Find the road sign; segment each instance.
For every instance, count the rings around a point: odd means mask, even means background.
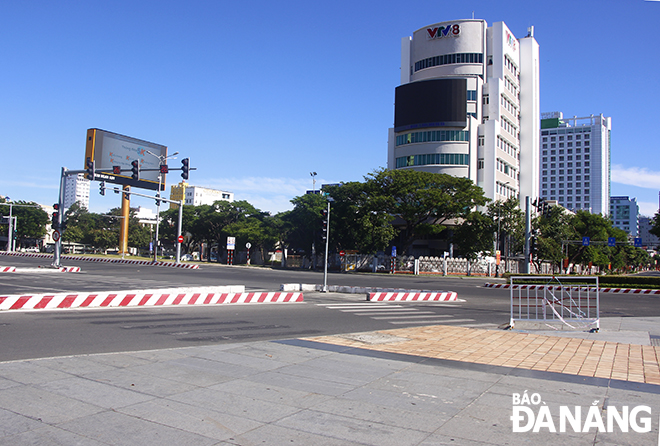
[[[230,250],[234,250],[235,248],[235,237],[227,237],[227,249]]]
[[[396,258],[397,254],[396,246],[395,246],[392,247],[391,256]]]
[[[608,246],[611,247],[615,247],[616,245],[616,238],[614,237],[608,237]]]
[[[340,257],[344,257],[345,255],[345,251],[341,250],[339,253]]]
[[[184,238],[183,235],[179,235],[177,239],[178,241],[178,243],[183,243]]]
[[[250,242],[247,242],[246,245],[245,245],[248,250],[250,249],[252,245],[251,244]]]
[[[582,240],[582,245],[585,246],[589,246],[590,244],[590,237],[583,237]]]
[[[634,246],[637,247],[642,247],[642,241],[641,237],[635,237],[634,240]]]
[[[52,238],[55,242],[59,241],[61,235],[59,231],[58,230],[54,230],[56,231],[53,231]]]

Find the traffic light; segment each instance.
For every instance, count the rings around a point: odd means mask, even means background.
[[[189,158],[185,158],[181,160],[182,165],[181,169],[182,171],[181,176],[184,180],[188,180],[189,178],[189,173],[190,165],[189,167],[190,162]]]
[[[167,174],[169,171],[168,165],[164,164],[162,165],[160,165],[160,169],[159,170],[161,174]]]
[[[156,198],[155,203],[156,201],[156,205],[157,207],[160,206],[161,202],[160,198],[159,200],[160,196],[159,194]]]
[[[116,175],[120,175],[121,173],[121,166],[113,166],[113,174]]]
[[[536,258],[538,254],[538,243],[537,236],[533,234],[530,240],[530,252],[533,258]]]
[[[105,194],[105,181],[101,181],[103,182],[100,182],[100,195],[104,196]]]
[[[54,230],[58,230],[59,228],[59,204],[55,203],[53,206],[52,221],[51,225]]]
[[[327,214],[327,210],[325,209],[321,211],[322,221],[322,232],[321,236],[324,241],[327,239],[327,225],[328,221]]]
[[[132,179],[135,180],[139,180],[139,162],[136,160],[135,160],[131,162],[132,170]]]
[[[92,180],[94,180],[95,174],[95,161],[93,161],[88,157],[86,162],[87,168],[87,179]]]

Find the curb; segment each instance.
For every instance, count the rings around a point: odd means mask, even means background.
[[[457,301],[457,292],[436,292],[428,291],[426,292],[385,292],[367,293],[367,301]]]
[[[35,309],[97,308],[179,305],[250,304],[255,303],[292,303],[304,301],[302,293],[262,292],[244,292],[244,286],[227,286],[223,287],[209,287],[126,291],[91,293],[71,293],[28,295],[16,295],[0,296],[0,311]]]
[[[92,258],[81,256],[76,256],[62,255],[61,259],[84,261],[108,263],[130,264],[137,265],[155,266],[188,269],[198,269],[200,265],[194,264],[189,264],[166,262],[161,261],[157,262],[140,260],[110,259],[104,258]],[[53,256],[49,254],[21,253],[9,252],[9,253],[0,251],[0,255],[40,258],[52,258]]]
[[[606,288],[600,287],[599,292],[628,294],[645,294],[649,295],[660,294],[660,290],[642,289],[613,288]],[[521,285],[501,284],[487,283],[483,286],[491,288],[516,289],[557,289],[562,288],[557,286],[539,285]],[[585,289],[586,287],[571,286],[571,288],[576,288]]]
[[[28,268],[6,267],[0,267],[0,273],[43,273],[66,272],[71,272],[76,273],[82,271],[81,267],[71,267],[49,268]]]
[[[415,290],[395,289],[364,287],[336,286],[328,286],[328,292],[355,294],[366,294],[369,301],[458,301],[457,292],[445,291],[437,291]],[[279,287],[281,291],[312,291],[323,292],[323,286],[311,284],[283,284]]]

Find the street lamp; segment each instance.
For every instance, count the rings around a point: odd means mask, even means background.
[[[315,177],[317,176],[317,172],[310,172],[311,177],[312,175],[313,183],[313,193],[315,193]]]
[[[326,239],[325,250],[324,273],[324,277],[323,292],[328,292],[327,281],[328,261],[328,257],[330,229],[330,206],[331,202],[335,202],[333,198],[327,195],[327,211],[326,218],[327,226]]]
[[[155,154],[149,150],[145,150],[145,152],[159,159],[159,171],[158,177],[159,181],[158,189],[156,197],[157,210],[156,221],[156,231],[154,243],[154,262],[157,262],[158,241],[159,227],[159,220],[160,202],[160,197],[162,178],[162,171],[160,168],[162,165],[166,164],[165,161],[169,159],[175,159],[174,157],[180,153],[178,151],[168,156]]]

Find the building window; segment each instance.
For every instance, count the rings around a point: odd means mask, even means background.
[[[396,159],[396,166],[397,168],[421,165],[441,164],[452,165],[469,165],[469,155],[465,154],[451,154],[443,153],[439,154],[435,154],[411,155],[410,156],[402,157]]]
[[[436,131],[429,131],[415,132],[398,135],[396,138],[396,146],[416,143],[433,142],[443,142],[452,141],[465,142],[469,141],[469,131],[453,130],[438,130]]]

